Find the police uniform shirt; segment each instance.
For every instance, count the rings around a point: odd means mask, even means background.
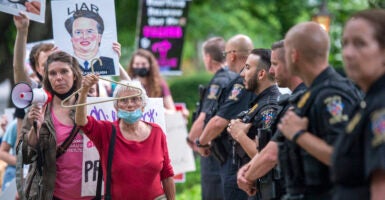
[[[285,113],[288,109],[291,105],[292,106],[288,101],[285,106],[284,104],[282,110],[281,109],[277,115],[278,115],[276,120],[273,126],[277,126],[279,120],[283,117]],[[285,141],[285,136],[275,127],[275,130],[277,130],[273,136],[271,140],[275,142],[281,142]],[[297,94],[301,93],[306,90],[307,87],[306,87],[304,83],[301,83],[294,89],[291,95],[292,96],[299,95]]]
[[[257,112],[252,121],[253,125],[250,129],[248,133],[249,138],[254,139],[257,134],[259,128],[260,129],[269,129],[273,128],[271,126],[275,120],[277,115],[277,112],[279,107],[277,103],[277,99],[280,94],[280,93],[277,86],[273,85],[266,89],[258,95],[255,101],[254,100],[254,105],[249,110],[249,112],[253,112],[257,108]]]
[[[370,199],[370,181],[372,173],[378,169],[385,170],[385,87],[385,75],[384,75],[374,83],[368,91],[364,99],[356,108],[356,110],[346,128],[346,133],[340,136],[337,141],[332,159],[332,169],[333,179],[337,186],[336,188],[335,199]]]
[[[358,98],[355,98],[357,89],[349,82],[350,84],[332,68],[328,67],[322,72],[316,78],[306,92],[301,97],[296,106],[296,109],[299,109],[300,115],[306,116],[309,120],[308,131],[322,139],[330,145],[333,145],[337,136],[343,134],[349,118],[349,114],[351,114],[354,107],[358,102]],[[310,194],[327,192],[331,188],[331,184],[329,168],[307,152],[301,148],[301,156],[303,160],[303,164],[305,176],[305,182],[306,186],[314,186],[315,190],[313,191],[307,190]],[[310,105],[309,109],[305,109],[306,105]],[[316,95],[312,100],[311,95],[312,95]],[[342,88],[336,88],[338,84]],[[332,83],[326,86],[325,83]],[[311,101],[307,102],[310,98]]]
[[[204,100],[203,100],[201,112],[207,113],[206,114],[206,119],[208,119],[212,117],[215,113],[218,107],[219,102],[218,104],[219,99],[222,95],[224,92],[224,90],[231,80],[235,79],[237,77],[237,73],[231,71],[226,68],[222,68],[216,72],[214,76],[211,80],[208,87],[207,86],[206,92],[204,95]],[[207,121],[209,120],[204,120]]]
[[[255,93],[248,91],[244,88],[243,79],[243,78],[238,75],[237,76],[237,77],[229,83],[228,88],[227,86],[223,94],[223,98],[220,99],[220,106],[218,111],[216,115],[228,120],[233,119],[235,119],[238,114],[243,111],[248,109],[250,102],[253,102],[256,97]]]

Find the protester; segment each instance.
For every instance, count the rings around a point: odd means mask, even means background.
[[[17,120],[15,119],[10,123],[5,132],[2,138],[2,141],[0,147],[0,160],[1,160],[7,163],[7,165],[2,181],[2,191],[4,191],[9,185],[11,181],[15,178],[16,162],[15,149],[16,145],[17,131]]]
[[[139,80],[144,87],[149,97],[158,97],[163,98],[164,107],[167,113],[174,112],[175,108],[174,102],[169,88],[166,82],[160,74],[159,70],[159,66],[157,61],[153,54],[149,51],[144,49],[139,49],[135,52],[134,52],[128,65],[127,71],[129,76],[133,79]]]
[[[337,136],[342,134],[349,119],[349,116],[355,104],[359,103],[360,95],[358,91],[351,82],[339,75],[328,63],[328,59],[330,42],[328,34],[316,22],[306,22],[295,25],[287,32],[284,43],[286,63],[289,72],[300,77],[308,88],[306,92],[295,105],[293,110],[288,110],[281,119],[278,128],[288,140],[302,147],[298,152],[292,154],[288,154],[285,159],[295,162],[297,167],[289,169],[293,171],[301,177],[293,186],[296,190],[287,192],[291,197],[301,196],[307,199],[331,199],[333,185],[329,176],[330,172],[329,168],[332,150],[332,146]]]
[[[114,122],[106,121],[100,121],[90,116],[86,117],[86,106],[81,106],[76,109],[76,123],[81,126],[85,134],[92,140],[99,152],[105,181],[107,176],[111,176],[111,184],[109,189],[106,185],[106,191],[110,190],[112,199],[144,199],[167,199],[171,200],[175,199],[175,187],[173,179],[173,171],[168,153],[166,138],[162,130],[157,124],[145,122],[140,120],[148,99],[146,92],[138,81],[127,82],[120,82],[126,85],[118,85],[114,92],[114,98],[130,96],[126,98],[114,100],[114,106],[117,111],[118,120]],[[98,82],[98,75],[87,75],[84,79],[82,92],[79,98],[79,103],[86,103],[86,95],[90,87]],[[108,167],[109,152],[109,148],[113,148],[114,152],[110,171],[107,171]],[[114,147],[110,147],[112,136],[116,132]]]
[[[201,134],[206,124],[215,114],[219,106],[219,99],[228,83],[238,75],[234,72],[230,71],[225,65],[225,58],[222,53],[225,51],[225,40],[221,37],[212,37],[204,42],[202,46],[203,59],[205,67],[207,71],[214,74],[213,78],[210,81],[208,86],[202,91],[200,91],[200,101],[196,113],[196,118],[191,127],[187,140],[188,143],[191,148],[196,151],[197,147],[194,142]],[[223,184],[220,175],[220,163],[212,154],[207,157],[200,156],[201,174],[201,188],[202,200],[219,200],[223,199]]]
[[[200,137],[195,140],[199,153],[203,156],[207,156],[211,153],[221,162],[220,171],[222,179],[224,195],[224,199],[234,200],[239,199],[247,199],[247,194],[238,188],[236,181],[236,175],[238,168],[233,161],[234,158],[231,152],[233,150],[229,141],[229,136],[225,129],[228,124],[230,119],[234,118],[238,114],[248,108],[249,103],[255,99],[255,94],[246,90],[245,91],[243,78],[238,75],[238,76],[229,83],[221,96],[219,100],[219,107],[214,117],[211,118],[206,125]],[[245,62],[253,46],[251,39],[247,36],[238,34],[234,36],[227,41],[224,53],[229,69],[239,74],[245,65]]]
[[[283,161],[281,161],[280,166],[277,166],[278,162],[278,152],[281,154],[278,150],[279,144],[285,140],[284,136],[279,131],[274,133],[272,138],[263,149],[256,154],[249,163],[245,165],[238,171],[237,182],[239,187],[250,195],[254,195],[257,191],[255,181],[262,177],[270,171],[274,174],[271,187],[273,191],[270,192],[272,196],[268,199],[280,199],[285,193],[285,189],[284,185],[290,186],[291,177],[284,176],[286,184],[282,184],[282,175],[287,175],[280,172],[286,170],[283,165]],[[306,88],[299,77],[293,75],[287,70],[285,60],[284,41],[282,40],[272,44],[271,65],[269,73],[274,77],[279,87],[288,87],[292,92],[290,98],[294,98],[300,94]],[[282,107],[278,113],[275,122],[272,126],[274,128],[279,120],[290,106],[288,95],[281,95],[279,103]]]
[[[378,9],[376,10],[366,10],[355,13],[347,22],[343,31],[342,44],[343,58],[347,75],[361,88],[366,95],[364,99],[356,107],[350,121],[347,126],[345,134],[340,135],[336,142],[332,159],[332,169],[333,179],[336,184],[334,199],[343,200],[368,199],[377,200],[384,199],[385,195],[385,142],[384,138],[385,130],[385,105],[384,101],[385,97],[385,27],[385,11]]]
[[[61,101],[80,88],[82,77],[76,58],[64,52],[59,51],[51,54],[48,58],[45,65],[43,78],[43,88],[53,95],[52,101],[42,107],[35,105],[32,106],[24,121],[22,132],[22,140],[23,164],[31,164],[24,187],[24,192],[21,198],[32,199],[91,199],[94,197],[81,197],[81,188],[83,149],[83,135],[78,133],[74,119],[74,109],[61,107]],[[74,96],[68,100],[70,104],[74,104],[77,98]],[[70,141],[65,143],[65,140]]]

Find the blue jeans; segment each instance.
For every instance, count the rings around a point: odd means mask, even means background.
[[[2,191],[4,191],[9,184],[15,177],[15,173],[16,169],[15,166],[10,166],[9,164],[6,168],[3,178],[2,187]]]
[[[220,174],[220,163],[211,155],[208,157],[201,157],[200,161],[201,169],[201,182],[202,200],[223,200],[224,198],[223,188],[222,185],[223,185]]]

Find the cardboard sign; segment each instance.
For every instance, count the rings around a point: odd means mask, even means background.
[[[26,14],[31,20],[43,23],[45,22],[45,18],[46,2],[45,0],[32,0],[28,1],[24,0],[0,0],[0,11],[11,14],[17,16],[18,16],[20,11]]]
[[[94,67],[95,72],[103,76],[115,75],[119,75],[119,61],[118,54],[112,50],[113,42],[117,42],[117,35],[115,13],[114,0],[67,0],[65,1],[51,1],[53,28],[53,32],[55,43],[60,49],[67,52],[76,57],[78,61],[83,74],[91,73],[91,66]]]

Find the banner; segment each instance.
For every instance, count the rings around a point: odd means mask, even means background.
[[[139,34],[137,37],[137,42],[138,48],[146,49],[152,52],[155,56],[157,58],[161,73],[165,75],[180,75],[181,71],[180,69],[185,33],[187,22],[189,0],[140,0],[140,8],[138,17],[139,21],[138,26]]]

